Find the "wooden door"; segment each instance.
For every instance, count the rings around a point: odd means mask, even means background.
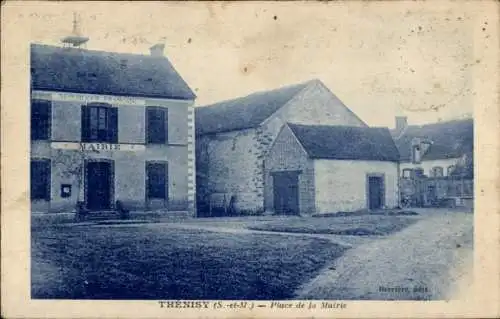
[[[299,214],[299,205],[298,178],[298,172],[277,172],[273,174],[274,211],[278,214],[295,215]]]
[[[382,177],[370,176],[368,179],[369,193],[368,191],[369,201],[369,209],[380,209],[383,205],[383,181]]]
[[[86,196],[87,208],[91,210],[97,210],[108,209],[110,208],[111,198],[112,174],[111,163],[107,162],[88,162],[86,166],[86,181],[87,179]]]

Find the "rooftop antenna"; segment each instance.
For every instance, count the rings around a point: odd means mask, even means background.
[[[77,14],[76,12],[73,12],[73,29],[71,35],[65,37],[60,40],[62,41],[66,48],[67,47],[79,47],[85,44],[89,41],[89,38],[81,35],[81,34],[78,23]]]

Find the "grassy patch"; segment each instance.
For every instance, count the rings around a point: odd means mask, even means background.
[[[419,215],[417,212],[406,210],[390,209],[392,210],[377,210],[373,211],[373,210],[362,209],[357,211],[351,212],[339,211],[341,212],[335,212],[316,214],[311,215],[311,217],[317,217],[321,218],[328,217],[344,217],[348,216],[351,217],[355,216],[374,215],[400,216],[415,216]]]
[[[296,218],[267,223],[248,227],[249,229],[267,231],[301,233],[327,234],[366,236],[373,235],[387,235],[399,231],[415,222],[415,218],[402,217],[398,216],[378,215],[356,215],[354,216],[346,216],[327,218]]]
[[[275,235],[233,234],[173,229],[156,225],[152,227],[145,226],[129,227],[49,227],[32,231],[32,298],[77,299],[282,299],[291,298],[299,285],[315,276],[323,266],[341,255],[343,249],[326,240]]]

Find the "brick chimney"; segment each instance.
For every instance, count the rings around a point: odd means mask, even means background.
[[[164,52],[165,44],[159,43],[150,47],[150,55],[153,56],[158,57],[162,57],[164,56]]]
[[[398,136],[403,133],[406,128],[408,124],[408,121],[406,116],[397,116],[395,117],[396,125],[396,129],[395,127],[396,133],[397,137]]]

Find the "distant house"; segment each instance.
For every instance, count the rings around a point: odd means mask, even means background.
[[[396,117],[396,129],[391,131],[395,142],[400,154],[401,168],[402,177],[410,177],[411,174],[423,175],[430,177],[437,177],[450,176],[454,174],[459,174],[466,175],[470,177],[473,173],[472,167],[473,143],[473,119],[467,119],[433,123],[424,125],[407,125],[407,117]]]
[[[426,206],[462,206],[473,207],[473,187],[474,168],[473,161],[473,119],[467,119],[442,122],[416,126],[417,125],[408,126],[406,117],[398,117],[396,121],[396,129],[392,133],[400,154],[400,163],[401,173],[400,187],[402,204],[419,207]]]
[[[31,48],[31,195],[32,212],[58,212],[71,211],[80,201],[88,210],[101,211],[114,209],[117,201],[121,201],[129,209],[156,209],[180,211],[194,213],[194,94],[163,53],[163,44],[152,46],[150,55],[130,54],[89,50],[77,47],[88,39],[72,35],[62,41],[71,43],[74,47],[63,47],[33,44]]]
[[[366,127],[365,123],[350,110],[319,80],[312,80],[307,82],[264,92],[256,93],[243,97],[195,109],[196,134],[197,196],[198,211],[202,214],[215,214],[214,210],[223,210],[225,214],[236,213],[255,213],[262,212],[266,206],[264,192],[266,185],[264,170],[264,158],[286,121],[301,124],[330,125],[340,125]]]
[[[280,214],[310,214],[333,213],[341,211],[349,212],[362,209],[377,209],[385,207],[392,208],[398,206],[398,166],[399,154],[388,129],[363,127],[286,124],[282,129],[265,158],[265,197],[266,209]]]

